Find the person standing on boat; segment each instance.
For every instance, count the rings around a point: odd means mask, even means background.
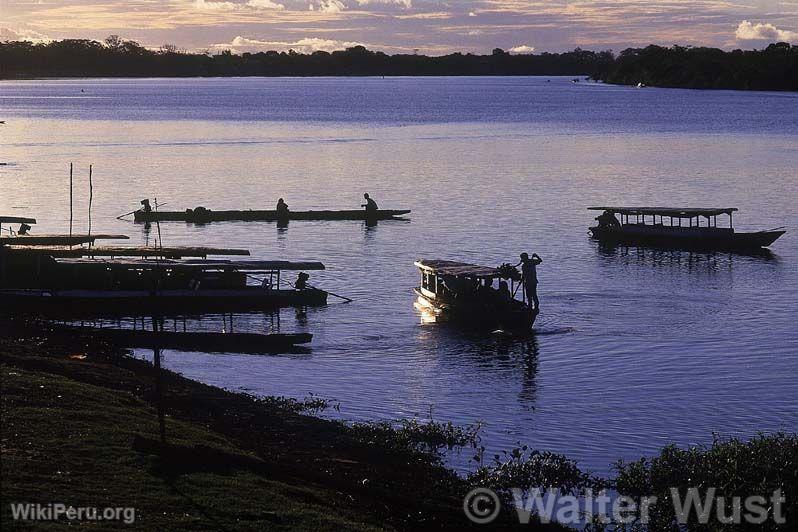
[[[522,273],[522,279],[528,303],[533,301],[535,310],[539,310],[539,302],[537,292],[537,287],[538,281],[537,277],[536,266],[543,262],[541,258],[535,253],[530,257],[526,252],[520,255],[521,262],[517,266],[521,265]]]
[[[276,213],[278,222],[284,223],[289,221],[289,207],[285,202],[283,198],[279,198],[276,207]]]
[[[368,193],[364,193],[364,198],[367,203],[360,205],[365,208],[367,215],[373,215],[377,213],[378,207],[377,203],[371,198]]]

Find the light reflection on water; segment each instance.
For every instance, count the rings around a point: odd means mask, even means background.
[[[76,162],[78,227],[85,228],[85,168],[94,163],[94,231],[127,232],[135,245],[154,239],[155,231],[114,217],[135,208],[142,197],[155,197],[170,208],[264,208],[284,196],[292,208],[353,208],[367,190],[386,208],[413,208],[410,222],[386,222],[370,228],[359,222],[292,222],[286,230],[267,223],[160,224],[165,245],[195,244],[250,248],[255,259],[321,259],[329,270],[313,274],[311,282],[356,300],[298,313],[290,308],[279,312],[279,331],[314,333],[311,355],[255,356],[167,352],[166,365],[192,377],[235,390],[298,397],[311,393],[341,401],[340,416],[351,420],[419,416],[465,423],[482,420],[489,450],[507,449],[517,442],[565,453],[601,473],[617,458],[636,458],[672,441],[682,445],[711,441],[712,432],[749,435],[758,430],[798,429],[798,335],[795,331],[797,283],[798,110],[790,96],[759,93],[633,90],[530,80],[424,80],[397,80],[390,90],[373,80],[145,80],[0,83],[3,115],[0,179],[0,211],[38,217],[37,231],[64,230],[68,219],[66,164]],[[539,252],[542,308],[534,338],[519,343],[500,337],[480,337],[449,327],[422,325],[411,288],[419,281],[412,261],[422,257],[456,259],[491,265],[514,260],[521,251]],[[770,254],[741,255],[602,248],[585,235],[593,216],[585,207],[605,203],[737,206],[737,228],[789,227]],[[276,317],[257,314],[236,316],[236,331],[271,332]],[[102,98],[74,100],[39,96],[68,96],[79,86]],[[212,316],[195,325],[213,331],[222,321]]]

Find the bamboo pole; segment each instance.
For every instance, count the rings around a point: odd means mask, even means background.
[[[90,164],[89,169],[89,189],[88,212],[88,236],[91,237],[92,222],[91,211],[92,207],[93,195],[92,169],[92,165]],[[89,245],[91,246],[91,242]]]
[[[69,208],[70,212],[69,219],[69,235],[71,239],[73,230],[73,163],[70,163],[69,182]]]

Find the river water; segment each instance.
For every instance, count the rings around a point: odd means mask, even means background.
[[[483,441],[490,450],[511,449],[517,442],[566,454],[597,473],[608,473],[612,461],[652,454],[665,444],[709,444],[714,434],[749,436],[759,431],[798,430],[798,175],[798,94],[625,88],[553,78],[327,78],[323,79],[65,80],[0,82],[0,200],[0,213],[38,217],[37,232],[65,231],[68,221],[68,163],[75,163],[75,227],[86,228],[87,165],[94,167],[93,231],[128,233],[134,245],[153,240],[155,232],[114,217],[134,209],[142,197],[156,198],[167,208],[269,208],[282,196],[293,209],[356,208],[367,190],[383,208],[413,208],[409,222],[383,222],[371,229],[358,222],[294,222],[284,231],[269,223],[161,224],[163,245],[198,244],[250,248],[255,259],[321,259],[329,269],[313,275],[312,282],[356,301],[310,310],[303,316],[288,308],[275,315],[236,316],[236,331],[307,331],[315,334],[310,354],[263,357],[166,352],[165,365],[193,378],[234,390],[302,398],[312,393],[341,403],[330,415],[354,420],[417,417],[462,423],[484,422]],[[444,258],[490,265],[514,261],[522,251],[539,253],[541,309],[534,339],[522,342],[479,336],[440,325],[424,325],[413,305],[417,258]],[[738,230],[787,226],[788,232],[764,256],[653,251],[633,248],[600,249],[586,234],[594,215],[585,207],[606,204],[739,207],[734,223]],[[200,326],[221,329],[221,319],[207,318]]]

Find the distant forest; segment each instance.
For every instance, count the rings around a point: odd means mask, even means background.
[[[624,50],[617,56],[610,51],[595,52],[579,49],[564,53],[512,54],[497,48],[489,56],[455,53],[443,56],[404,54],[389,55],[359,46],[332,52],[317,51],[311,54],[271,51],[237,55],[225,50],[217,54],[184,52],[171,45],[165,45],[159,50],[148,49],[135,42],[111,36],[103,42],[73,39],[38,44],[22,41],[0,42],[0,79],[56,77],[157,77],[268,76],[508,76],[551,75],[586,76],[609,83],[709,89],[798,90],[798,47],[785,43],[772,44],[763,50],[736,50],[729,52],[713,48],[648,46],[644,48]]]

